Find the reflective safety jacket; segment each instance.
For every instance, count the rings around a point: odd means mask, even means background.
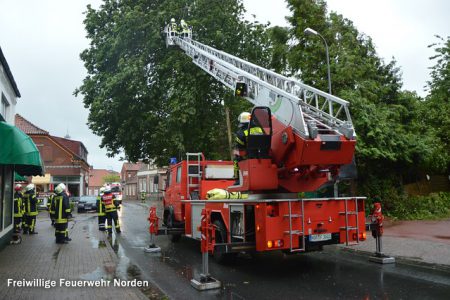
[[[173,22],[171,24],[170,23],[171,31],[176,32],[178,32],[178,27],[177,23]]]
[[[186,22],[182,22],[181,25],[182,34],[183,33],[188,33],[189,31],[189,27]]]
[[[105,206],[103,202],[102,201],[101,196],[97,196],[96,205],[97,203],[97,210],[98,216],[104,216],[106,215],[105,210]]]
[[[104,193],[102,197],[101,198],[103,203],[105,207],[105,211],[106,213],[116,211],[117,207],[116,208],[115,198],[114,194],[110,193]]]
[[[236,143],[236,148],[241,149],[246,149],[249,132],[249,130],[247,129],[243,130],[243,128],[239,128],[239,129],[236,133],[235,141]],[[264,133],[261,127],[253,127],[251,128],[250,129],[250,135],[263,135]]]
[[[51,194],[48,199],[47,206],[50,214],[54,214],[55,212],[56,211],[52,210],[52,205],[54,201],[55,195],[53,194]]]
[[[55,195],[53,198],[51,209],[55,214],[55,223],[59,224],[68,222],[68,218],[71,217],[71,212],[69,199],[67,195],[63,192],[63,193]]]
[[[15,192],[14,195],[14,216],[15,218],[19,218],[23,216],[24,211],[23,202],[23,196],[21,192]]]
[[[38,215],[38,200],[34,193],[35,192],[28,193],[28,192],[23,195],[23,200],[25,208],[25,215],[30,216],[34,216]]]

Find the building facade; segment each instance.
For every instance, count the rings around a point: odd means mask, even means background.
[[[45,176],[41,177],[33,177],[32,181],[36,186],[36,190],[40,198],[45,197],[60,183],[64,183],[69,191],[70,196],[75,197],[86,195],[88,191],[89,175],[89,171],[90,167],[87,161],[88,152],[82,142],[50,135],[49,132],[42,129],[33,124],[20,115],[16,113],[15,122],[17,127],[30,136],[38,148],[45,165]]]
[[[13,207],[13,184],[14,170],[12,166],[8,165],[0,164],[0,247],[9,241],[13,228],[13,215],[12,211]],[[0,121],[13,125],[14,121],[15,107],[20,96],[21,96],[7,62],[0,47],[0,98],[1,103],[0,112]]]
[[[138,199],[139,195],[138,187],[137,174],[143,164],[143,163],[139,162],[137,163],[125,163],[122,165],[121,174],[120,174],[123,192],[124,199],[129,200],[133,200]]]
[[[145,192],[147,199],[154,200],[158,200],[162,199],[162,190],[164,189],[167,176],[167,168],[159,168],[151,164],[142,164],[137,174],[138,186],[138,193]]]
[[[112,170],[100,169],[95,169],[91,168],[89,174],[89,178],[88,195],[93,195],[97,196],[99,193],[101,187],[105,184],[105,180],[104,179],[106,176],[115,175],[118,177],[120,177],[119,173]],[[115,181],[119,181],[121,180],[117,180]]]
[[[0,146],[0,248],[9,243],[13,234],[13,197],[14,181],[16,176],[24,180],[24,176],[42,175],[44,167],[38,149],[30,137],[14,126],[15,107],[20,94],[3,52],[0,47]]]

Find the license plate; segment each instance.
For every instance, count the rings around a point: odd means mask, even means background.
[[[326,233],[328,234],[324,234],[310,235],[309,237],[309,241],[314,242],[322,241],[331,240],[331,233]]]

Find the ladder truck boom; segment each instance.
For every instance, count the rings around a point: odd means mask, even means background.
[[[315,190],[337,174],[340,166],[351,163],[355,147],[355,140],[356,136],[349,110],[349,102],[292,79],[196,41],[192,39],[191,31],[180,36],[172,31],[168,25],[165,29],[167,46],[179,46],[186,54],[192,58],[193,63],[232,90],[236,91],[239,86],[243,87],[241,95],[256,106],[268,107],[274,117],[271,147],[271,156],[278,169],[278,184],[285,189],[294,192]]]

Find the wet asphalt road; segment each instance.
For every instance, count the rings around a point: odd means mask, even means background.
[[[367,257],[332,246],[321,252],[286,256],[278,252],[262,254],[255,258],[243,255],[227,266],[217,264],[210,258],[210,273],[216,278],[222,281],[223,287],[217,290],[199,292],[190,286],[190,279],[199,275],[202,269],[201,262],[200,243],[184,237],[177,243],[172,243],[167,236],[158,236],[155,243],[162,248],[162,253],[157,254],[145,253],[142,249],[149,244],[148,223],[148,206],[136,202],[124,203],[120,214],[122,233],[117,239],[114,235],[110,242],[124,264],[136,269],[135,273],[142,279],[150,281],[171,299],[342,299],[450,299],[450,272],[417,266],[401,264],[383,266],[368,262]]]

